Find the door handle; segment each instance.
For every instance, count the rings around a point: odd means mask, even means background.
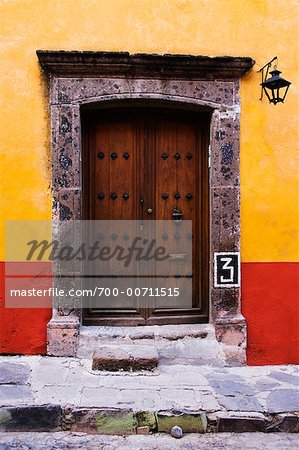
[[[153,213],[153,209],[152,208],[148,208],[147,211],[148,214],[152,214]]]
[[[143,210],[144,204],[144,198],[142,197],[140,198],[141,208],[141,221],[139,225],[139,231],[143,231],[144,227],[143,225],[144,217],[144,208]]]

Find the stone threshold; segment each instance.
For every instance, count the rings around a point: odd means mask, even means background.
[[[171,341],[182,339],[187,337],[200,338],[204,339],[205,338],[215,336],[215,329],[213,325],[209,324],[185,324],[181,325],[161,325],[147,326],[131,327],[109,326],[82,326],[80,329],[80,336],[95,337],[105,339],[111,338],[112,339],[128,339],[136,341],[143,339],[147,339],[151,340],[156,339],[165,339]]]
[[[299,433],[299,413],[267,414],[248,412],[222,412],[210,413],[203,411],[174,410],[152,411],[134,411],[124,408],[113,408],[75,407],[49,404],[45,405],[32,405],[8,406],[0,409],[0,432],[41,432],[50,431],[55,432],[64,431],[79,432],[91,434],[114,435],[124,435],[166,433],[170,434],[172,427],[176,425],[180,427],[184,433],[214,433],[229,432],[233,433],[260,432],[267,433],[276,432]]]

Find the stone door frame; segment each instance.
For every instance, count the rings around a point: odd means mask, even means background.
[[[80,220],[82,211],[81,122],[80,117],[82,108],[90,104],[107,105],[117,102],[141,101],[211,112],[210,143],[210,321],[215,327],[215,336],[219,342],[231,346],[231,354],[237,353],[245,362],[246,338],[246,322],[241,313],[241,287],[214,287],[214,254],[218,252],[240,252],[240,182],[239,178],[240,106],[239,87],[240,79],[255,63],[250,57],[215,57],[175,55],[158,55],[98,52],[37,51],[38,58],[49,85],[49,100],[51,112],[52,147],[52,162],[53,220]],[[58,310],[53,307],[53,316],[48,325],[48,353],[53,355],[76,356],[82,317],[78,309]]]

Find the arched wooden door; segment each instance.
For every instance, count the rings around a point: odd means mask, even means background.
[[[209,213],[208,152],[209,118],[206,114],[172,109],[136,108],[93,111],[83,115],[83,141],[84,153],[83,166],[84,188],[84,218],[91,220],[138,220],[142,219],[171,220],[174,204],[183,214],[184,219],[192,220],[192,275],[192,307],[186,309],[164,308],[155,308],[151,310],[142,308],[128,309],[90,308],[85,310],[83,322],[93,324],[120,325],[169,324],[206,322],[208,317],[209,249]]]

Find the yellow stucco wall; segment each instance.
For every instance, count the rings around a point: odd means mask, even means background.
[[[298,0],[5,0],[0,0],[1,65],[0,80],[0,110],[1,148],[0,199],[1,221],[8,219],[51,219],[49,124],[46,87],[40,71],[35,53],[36,49],[69,50],[97,50],[157,53],[176,53],[214,56],[219,55],[250,56],[256,60],[255,68],[241,82],[241,129],[242,261],[298,261],[298,248],[294,242],[298,225],[298,161],[296,157],[298,150]],[[259,101],[260,89],[260,76],[256,71],[277,54],[283,75],[293,83],[285,104],[275,106]],[[0,260],[4,259],[3,228],[1,224]]]

